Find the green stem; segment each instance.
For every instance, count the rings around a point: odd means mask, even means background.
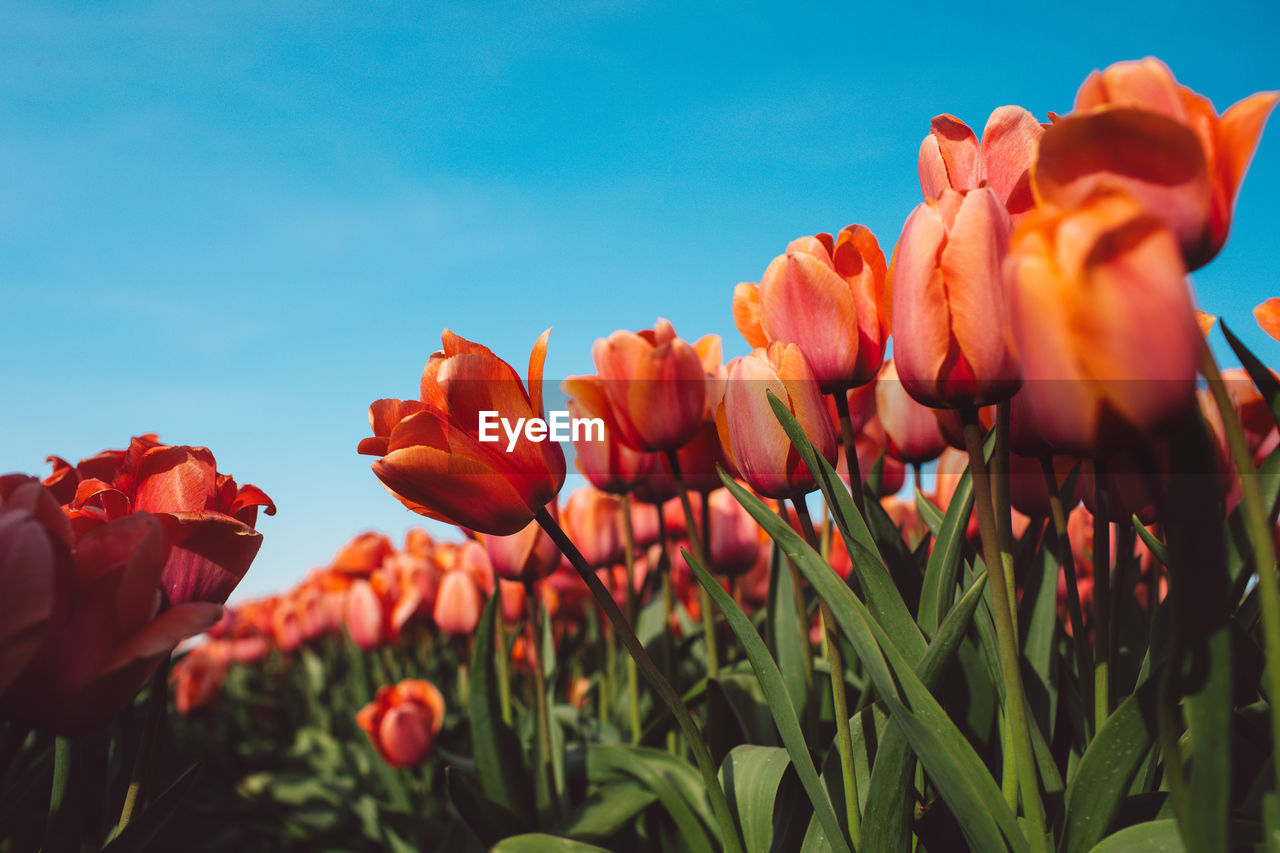
[[[997,412],[995,426],[996,436],[991,463],[991,474],[994,508],[998,529],[1001,557],[1001,566],[1004,573],[1007,587],[1011,592],[1016,590],[1014,571],[1011,505],[1009,476],[1010,468],[1010,404],[1007,400],[997,404]],[[1012,622],[1016,630],[1019,625],[1017,611],[1017,593],[1008,596]]]
[[[704,548],[704,538],[697,529],[697,522],[693,513],[688,489],[682,475],[676,450],[667,451],[667,458],[674,479],[677,485],[686,522],[687,531],[694,556],[704,566],[711,566],[707,552]],[[716,678],[719,672],[718,653],[715,631],[714,610],[709,593],[699,585],[699,599],[707,659],[707,672],[709,677]],[[708,507],[708,502],[704,496],[703,503],[704,509]],[[704,514],[704,522],[709,517]]]
[[[833,614],[825,600],[820,599],[820,607],[824,632],[824,650],[828,661],[837,734],[837,741],[845,798],[845,808],[850,837],[855,849],[860,843],[860,829],[861,821],[857,778],[853,764],[853,749],[847,695],[844,678],[844,666]],[[800,520],[802,531],[809,545],[817,550],[819,542],[804,497],[797,497],[792,500]]]
[[[549,808],[551,804],[549,777],[551,773],[550,734],[547,692],[541,646],[541,609],[533,580],[526,580],[525,584],[527,601],[529,657],[533,665],[535,690],[535,709],[537,729],[535,739],[535,799],[540,813]]]
[[[1266,508],[1263,501],[1258,478],[1237,412],[1232,404],[1214,357],[1205,342],[1201,351],[1201,368],[1225,426],[1231,456],[1240,478],[1242,489],[1241,503],[1247,532],[1255,557],[1266,664],[1265,673],[1274,744],[1280,744],[1280,589],[1277,578],[1276,555]],[[1280,780],[1280,747],[1272,752],[1276,777]]]
[[[838,414],[841,430],[841,439],[845,454],[851,495],[860,514],[865,517],[863,489],[856,448],[856,439],[852,424],[846,391],[840,391],[832,394]]]
[[[1110,597],[1111,593],[1109,500],[1106,481],[1107,473],[1104,460],[1099,458],[1094,461],[1094,478],[1095,492],[1093,553],[1095,648],[1097,653],[1094,672],[1095,710],[1095,731],[1100,730],[1110,714],[1111,645],[1110,634]]]
[[[1032,748],[1024,694],[1022,685],[1016,627],[1011,620],[1010,591],[1003,571],[989,571],[988,576],[993,602],[993,610],[1001,668],[1005,689],[1005,713],[1013,733],[1013,739],[1024,812],[1028,825],[1030,842],[1034,851],[1047,851],[1047,839],[1044,813]],[[989,568],[998,565],[1000,560],[999,535],[994,514],[989,474],[984,461],[981,431],[976,408],[970,407],[960,410],[979,520],[985,562]]]
[[[505,618],[502,613],[501,601],[500,599],[495,621],[496,666],[498,677],[499,694],[502,717],[505,724],[510,726],[512,722],[510,686],[510,671],[509,654],[506,637]]]
[[[79,850],[80,843],[81,817],[79,811],[79,798],[75,789],[73,777],[76,773],[77,744],[70,737],[58,736],[55,741],[54,765],[50,799],[45,832],[43,849],[49,853],[69,853]]]
[[[657,668],[613,599],[577,549],[544,507],[534,517],[574,566],[607,616],[647,681],[670,711],[689,744],[710,799],[713,811],[720,826],[724,848],[732,853],[742,853],[743,845],[709,751],[700,729],[682,700]]]
[[[1066,584],[1068,613],[1072,628],[1076,659],[1077,677],[1086,707],[1092,707],[1092,680],[1090,676],[1093,670],[1092,652],[1085,631],[1078,587],[1078,578],[1069,537],[1067,517],[1051,456],[1045,455],[1040,460],[1048,492],[1058,560],[1063,568]],[[1085,713],[1086,741],[1091,741],[1094,732],[1092,715]]]
[[[631,500],[629,494],[622,494],[621,499],[621,508],[623,517],[624,555],[627,588],[626,593],[627,621],[635,625],[637,610],[637,604],[635,586],[635,541],[633,523],[631,513]],[[628,685],[631,732],[633,744],[640,744],[642,732],[638,692],[638,674],[635,660],[628,655]]]
[[[133,764],[130,782],[118,821],[116,831],[117,835],[125,829],[141,804],[152,776],[156,742],[163,723],[168,701],[168,677],[171,659],[166,655],[151,678],[144,716],[143,726]]]

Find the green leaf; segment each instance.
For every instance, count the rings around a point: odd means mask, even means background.
[[[918,513],[928,528],[930,533],[937,539],[944,519],[944,513],[917,487],[915,491],[915,495]]]
[[[940,524],[933,548],[928,559],[917,618],[918,624],[927,636],[932,636],[948,610],[954,597],[961,557],[965,542],[965,537],[974,502],[971,475],[966,467]]]
[[[811,758],[801,730],[799,717],[784,683],[782,674],[746,615],[713,577],[686,551],[685,557],[699,583],[708,591],[725,618],[751,664],[791,761],[834,849],[838,851],[848,851],[850,847],[830,800]],[[775,524],[786,526],[776,514],[764,506],[765,513]],[[722,478],[732,482],[722,472]]]
[[[800,620],[792,571],[776,554],[768,590],[766,625],[787,692],[798,716],[805,720],[811,692],[806,673],[812,655],[807,624]]]
[[[149,806],[131,820],[122,832],[104,849],[104,853],[124,853],[149,849],[153,838],[173,816],[196,781],[200,764],[194,764],[185,771]]]
[[[747,851],[768,851],[772,845],[773,819],[779,786],[791,762],[785,749],[744,744],[730,751],[720,768],[720,777],[736,819],[741,830]]]
[[[1065,821],[1060,849],[1065,853],[1089,850],[1100,841],[1119,811],[1143,759],[1153,744],[1156,732],[1155,711],[1156,679],[1147,679],[1137,691],[1118,706],[1092,740],[1067,788]]]
[[[719,845],[719,839],[713,828],[717,826],[711,813],[700,774],[688,764],[664,752],[646,747],[589,744],[586,751],[587,778],[589,782],[604,784],[617,779],[634,780],[654,794],[672,819],[685,849],[709,853]]]
[[[853,571],[867,600],[867,607],[908,660],[914,665],[923,657],[926,646],[925,639],[907,607],[866,524],[834,467],[816,451],[801,427],[785,404],[769,391],[769,400],[779,421],[817,482],[830,507],[853,564]]]
[[[616,781],[602,787],[577,809],[566,823],[564,833],[569,836],[580,839],[606,841],[629,824],[647,807],[657,801],[657,797],[652,791],[636,782]]]
[[[492,847],[491,853],[608,853],[607,849],[559,837],[540,833],[529,833],[508,837]]]
[[[1131,522],[1137,534],[1156,559],[1163,565],[1167,565],[1168,561],[1166,546],[1148,530],[1135,513],[1131,518]]]
[[[1051,739],[1056,718],[1057,700],[1055,653],[1055,638],[1058,626],[1057,603],[1057,581],[1060,568],[1052,549],[1042,548],[1031,560],[1023,584],[1023,592],[1019,605],[1020,634],[1023,638],[1024,688],[1030,711],[1038,727]],[[1034,536],[1029,529],[1027,536]]]
[[[849,639],[883,700],[912,714],[903,731],[946,800],[965,817],[963,828],[975,847],[987,849],[1003,835],[1016,850],[1026,850],[1027,842],[984,763],[913,671],[911,664],[877,620],[834,571],[801,537],[770,510],[761,500],[728,477],[721,476],[729,490],[801,570],[820,597],[828,603],[843,633]],[[976,802],[982,806],[975,814],[964,810]],[[906,703],[898,700],[900,683]]]
[[[469,721],[476,774],[484,797],[529,821],[532,814],[528,775],[521,759],[522,750],[513,730],[502,721],[495,668],[495,622],[500,606],[499,592],[495,590],[483,612],[475,634],[470,676]]]
[[[446,767],[446,784],[451,802],[468,826],[485,845],[493,845],[505,837],[527,831],[528,825],[507,808],[484,796],[478,783],[470,776],[456,767]]]
[[[1224,320],[1220,320],[1219,324],[1225,337],[1251,379],[1268,405],[1273,417],[1280,427],[1280,384],[1271,372],[1231,331]]]
[[[1111,835],[1092,848],[1093,853],[1184,853],[1185,848],[1175,819],[1167,819],[1136,824]]]

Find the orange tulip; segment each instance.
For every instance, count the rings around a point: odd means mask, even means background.
[[[423,515],[493,535],[515,533],[531,521],[536,512],[556,497],[566,476],[564,454],[557,442],[517,440],[511,453],[497,443],[480,441],[480,413],[492,411],[512,423],[542,418],[542,373],[549,330],[538,339],[530,355],[528,391],[513,368],[486,348],[445,330],[442,336],[443,348],[430,356],[420,382],[420,401],[378,400],[369,407],[374,436],[360,441],[359,453],[381,457],[371,466],[381,482],[410,509]]]
[[[565,530],[586,559],[592,568],[608,567],[623,560],[623,526],[622,503],[617,497],[590,487],[585,487],[574,491],[569,497],[562,514]]]
[[[914,400],[903,388],[894,361],[886,361],[877,382],[875,400],[876,410],[886,441],[886,451],[896,459],[913,464],[920,464],[934,459],[948,446],[934,411]]]
[[[729,363],[727,388],[717,415],[717,424],[726,452],[745,481],[760,494],[777,499],[799,496],[816,488],[816,483],[787,436],[768,401],[767,392],[772,391],[792,412],[819,453],[834,464],[837,452],[837,441],[822,393],[803,353],[797,345],[776,342]]]
[[[767,268],[759,284],[741,283],[734,292],[733,307],[735,324],[751,346],[760,348],[774,342],[791,343],[801,346],[824,393],[834,393],[871,381],[880,367],[890,330],[890,312],[884,256],[872,232],[862,225],[849,225],[834,239],[827,233],[795,240]]]
[[[227,662],[213,653],[207,647],[203,646],[191,650],[175,663],[169,679],[173,687],[175,708],[180,715],[185,716],[196,710],[211,707],[216,704],[221,686],[227,672]]]
[[[861,480],[864,484],[868,483],[876,465],[881,464],[879,487],[879,496],[895,495],[905,484],[906,470],[902,461],[887,452],[885,433],[877,416],[866,423],[855,439],[854,443]],[[845,456],[842,454],[836,467],[842,479],[848,482],[850,477]]]
[[[484,599],[492,588],[492,570],[484,548],[476,542],[467,542],[460,550],[455,565],[445,568],[438,585],[433,612],[433,621],[442,632],[455,636],[469,635],[479,622]]]
[[[935,117],[919,151],[918,166],[921,186],[925,200],[937,200],[945,189],[965,191],[990,185],[1016,222],[1034,206],[1028,171],[1044,128],[1027,110],[1016,106],[1005,106],[996,109],[988,119],[980,145],[974,132],[960,119],[946,114]]]
[[[384,560],[396,551],[388,536],[371,531],[357,536],[341,549],[335,556],[331,566],[334,570],[354,575],[367,576],[383,565]]]
[[[726,489],[720,489],[710,494],[710,520],[708,542],[710,570],[718,574],[729,576],[739,576],[751,570],[760,560],[762,551],[770,551],[768,539],[754,519]]]
[[[655,459],[652,454],[632,449],[619,439],[619,434],[602,380],[595,376],[579,376],[565,379],[561,387],[568,397],[567,408],[571,418],[599,418],[605,423],[603,440],[586,440],[585,436],[573,442],[578,470],[599,490],[613,494],[627,494],[640,485],[653,468]]]
[[[561,554],[554,542],[536,521],[532,521],[517,532],[504,536],[484,535],[482,541],[493,571],[498,577],[513,581],[527,582],[544,578],[560,566]],[[553,518],[558,518],[557,505],[553,502],[546,506]]]
[[[896,369],[907,392],[924,405],[936,408],[958,408],[965,405],[983,405],[1010,397],[1018,387],[1018,360],[1007,335],[1008,312],[1001,269],[1007,249],[1010,226],[1009,215],[992,189],[984,188],[963,193],[946,188],[937,200],[919,205],[907,220],[894,255],[892,277]]]
[[[1115,192],[1096,195],[1074,211],[1040,208],[1020,226],[1014,237],[1008,269],[1014,332],[1024,361],[1023,410],[1041,436],[1059,452],[1091,457],[1145,437],[1189,411],[1194,404],[1197,358],[1201,342],[1178,245],[1164,224],[1131,196]]]
[[[1280,342],[1280,298],[1272,297],[1257,306],[1254,310],[1254,316],[1260,328],[1276,340]]]
[[[636,333],[618,330],[605,339],[598,339],[593,346],[593,358],[612,411],[619,438],[632,449],[652,452],[678,450],[693,438],[703,422],[707,401],[707,381],[700,354],[695,347],[677,336],[671,322],[659,318],[654,328]]]
[[[357,580],[348,590],[344,611],[344,623],[351,639],[360,649],[368,651],[381,645],[386,638],[386,628],[387,616],[383,602],[368,580]]]
[[[1208,99],[1177,83],[1168,66],[1150,56],[1144,60],[1115,63],[1104,71],[1091,73],[1078,91],[1073,113],[1053,123],[1044,134],[1032,175],[1032,186],[1038,202],[1070,207],[1079,204],[1101,186],[1125,189],[1136,196],[1170,227],[1180,244],[1189,270],[1203,266],[1219,252],[1227,237],[1235,200],[1265,123],[1280,94],[1263,91],[1240,101],[1219,116]]]
[[[445,706],[441,692],[429,681],[406,679],[393,686],[384,686],[379,689],[373,702],[363,708],[356,716],[357,724],[365,731],[376,750],[386,763],[393,767],[408,767],[421,763],[428,755],[443,725]]]

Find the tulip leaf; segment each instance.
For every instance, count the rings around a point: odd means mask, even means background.
[[[654,794],[673,821],[685,849],[709,853],[720,844],[714,818],[710,810],[705,787],[698,772],[687,763],[665,752],[646,747],[609,745],[596,743],[586,746],[586,769],[588,782],[610,784],[618,780],[629,780],[639,783]]]
[[[731,750],[720,767],[720,777],[744,840],[746,851],[767,851],[772,847],[774,818],[777,812],[776,803],[783,778],[791,764],[786,749],[743,744]]]
[[[446,770],[446,786],[452,803],[467,825],[485,845],[491,846],[509,835],[527,831],[528,826],[510,810],[485,796],[476,780],[457,767],[449,766]]]
[[[1168,565],[1168,556],[1165,544],[1149,531],[1135,513],[1130,519],[1135,531],[1144,544],[1156,559],[1163,565]]]
[[[607,849],[565,838],[541,833],[527,833],[506,838],[492,847],[491,853],[608,853]]]
[[[785,558],[774,548],[774,562],[768,589],[766,626],[773,650],[791,703],[800,719],[805,720],[808,714],[812,679],[810,673],[812,652],[807,623],[801,620],[794,581],[794,570],[784,564]]]
[[[1227,341],[1263,398],[1266,402],[1273,418],[1280,428],[1280,383],[1272,373],[1236,336],[1229,328],[1225,320],[1220,320],[1219,324]]]
[[[501,607],[499,591],[495,589],[481,616],[475,635],[470,677],[469,720],[476,775],[485,798],[526,819],[532,814],[528,788],[528,775],[521,760],[522,751],[514,732],[502,721],[495,670],[495,622]]]
[[[650,805],[657,801],[657,796],[646,787],[636,782],[624,781],[615,781],[603,786],[575,811],[564,827],[565,834],[577,839],[606,841],[625,827]]]
[[[1089,850],[1099,842],[1117,815],[1143,759],[1153,744],[1156,731],[1155,713],[1156,679],[1150,677],[1135,692],[1119,705],[1096,734],[1082,757],[1066,793],[1066,813],[1060,850],[1064,853],[1078,853]]]
[[[151,849],[151,843],[155,836],[173,816],[196,781],[200,765],[196,763],[187,769],[143,811],[127,824],[123,831],[105,847],[103,853],[122,853]]]
[[[1165,819],[1146,822],[1127,827],[1109,836],[1092,848],[1092,853],[1183,853],[1186,849],[1175,819]]]
[[[924,656],[926,641],[911,615],[862,515],[857,508],[834,467],[817,452],[790,410],[771,391],[767,394],[776,416],[822,490],[850,556],[854,573],[867,600],[867,606],[904,655],[915,665]]]
[[[943,619],[954,598],[961,557],[974,502],[972,479],[967,467],[961,476],[943,517],[926,568],[917,617],[918,624],[927,636],[932,636]]]
[[[713,577],[687,552],[686,559],[699,583],[708,591],[742,647],[759,681],[775,723],[794,767],[834,850],[847,852],[850,848],[831,801],[814,765],[800,727],[800,720],[778,667],[746,615]],[[769,518],[778,525],[791,529],[772,511],[760,504]]]
[[[917,485],[915,493],[917,512],[928,528],[929,532],[936,538],[939,536],[944,517],[943,511],[932,502]]]
[[[1058,626],[1057,597],[1059,565],[1052,549],[1042,548],[1029,560],[1017,562],[1029,565],[1024,579],[1018,614],[1021,625],[1024,683],[1024,689],[1030,711],[1039,728],[1051,738],[1056,717],[1057,691],[1056,687],[1055,640]],[[1024,539],[1035,535],[1030,529]]]

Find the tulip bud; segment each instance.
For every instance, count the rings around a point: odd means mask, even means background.
[[[373,702],[363,708],[357,715],[357,724],[365,731],[374,747],[386,763],[393,767],[408,767],[421,763],[427,756],[442,727],[445,709],[442,695],[434,685],[424,680],[405,680],[393,686],[384,686],[379,689]]]

